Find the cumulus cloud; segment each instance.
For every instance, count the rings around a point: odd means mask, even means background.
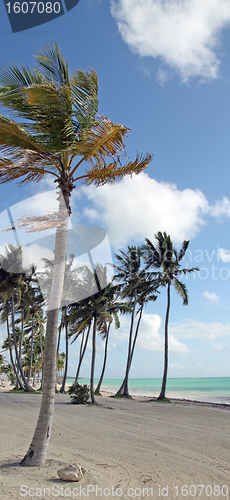
[[[218,302],[220,298],[220,297],[215,294],[217,293],[212,292],[204,291],[204,297],[208,300],[212,302]]]
[[[161,327],[161,317],[156,314],[151,314],[143,313],[139,331],[137,339],[136,350],[144,350],[156,352],[163,352],[164,346],[164,335],[163,330]],[[121,342],[127,343],[129,335],[130,321],[127,317],[121,317],[121,327],[117,330],[113,329],[112,332],[111,339],[114,345],[115,345],[117,349]],[[185,344],[181,342],[169,331],[169,352],[184,355],[190,354],[190,350]]]
[[[143,242],[145,236],[153,240],[155,232],[162,231],[169,232],[174,242],[180,242],[184,239],[189,239],[197,234],[204,222],[202,215],[208,212],[209,206],[204,194],[198,190],[187,189],[180,191],[175,185],[157,181],[151,178],[147,174],[143,173],[130,179],[126,177],[120,182],[113,185],[107,185],[97,188],[91,187],[82,187],[81,189],[93,206],[86,209],[84,214],[94,223],[98,220],[107,230],[111,244],[115,246],[128,244],[132,241]]]
[[[192,77],[200,77],[204,79],[212,79],[218,77],[220,62],[217,52],[220,44],[220,33],[230,22],[230,5],[229,0],[111,0],[111,12],[116,20],[120,34],[132,51],[142,56],[149,56],[155,58],[160,58],[162,65],[159,71],[159,79],[165,79],[166,75],[165,67],[176,70],[184,83]]]
[[[174,243],[181,243],[184,239],[188,240],[196,236],[206,221],[206,216],[218,217],[218,215],[209,204],[204,194],[198,189],[194,190],[190,189],[179,190],[176,185],[163,182],[158,182],[154,179],[149,177],[145,172],[131,179],[126,177],[121,181],[111,185],[107,185],[97,188],[91,186],[80,188],[90,203],[83,213],[91,223],[98,223],[107,230],[110,242],[114,247],[123,246],[134,242],[142,243],[146,237],[153,241],[155,232],[164,231],[170,234]],[[226,204],[226,211],[222,210],[222,215],[229,217],[228,209]]]
[[[226,336],[230,336],[230,324],[225,325],[217,321],[208,323],[202,322],[197,321],[193,319],[188,319],[179,323],[170,323],[170,331],[176,338],[181,339],[193,339],[198,338],[202,339],[206,341],[215,339],[219,337]]]

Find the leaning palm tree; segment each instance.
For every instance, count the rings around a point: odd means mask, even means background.
[[[165,334],[164,357],[164,368],[161,391],[158,400],[165,400],[165,395],[167,378],[168,364],[168,328],[170,305],[170,296],[171,286],[174,285],[174,288],[181,297],[183,301],[183,305],[188,305],[188,293],[185,285],[177,277],[183,274],[185,275],[200,269],[198,268],[181,268],[181,261],[185,254],[189,244],[189,241],[183,241],[182,246],[179,253],[174,247],[170,237],[166,232],[163,233],[159,232],[155,235],[156,243],[155,247],[150,240],[146,238],[146,244],[141,247],[145,258],[147,269],[153,268],[155,272],[159,268],[158,278],[160,286],[167,287],[167,304],[165,322]]]
[[[76,71],[70,77],[67,63],[56,44],[52,45],[47,44],[37,55],[37,67],[31,70],[26,66],[19,68],[14,65],[0,70],[0,102],[22,120],[21,124],[0,114],[0,184],[20,179],[22,185],[32,181],[38,182],[48,174],[53,178],[60,190],[58,213],[49,214],[45,217],[28,217],[21,222],[21,227],[30,224],[29,230],[40,230],[56,226],[54,270],[48,310],[46,331],[43,393],[38,420],[33,439],[21,464],[31,466],[40,466],[45,462],[53,418],[56,372],[56,352],[58,319],[64,278],[67,241],[68,218],[71,212],[70,197],[77,181],[82,180],[86,183],[98,186],[123,178],[127,174],[140,173],[147,167],[151,159],[151,155],[136,158],[135,162],[127,161],[122,165],[122,151],[124,147],[124,140],[129,130],[122,125],[113,124],[106,116],[96,116],[98,105],[98,93],[97,76],[95,71]],[[87,169],[82,170],[83,163]]]

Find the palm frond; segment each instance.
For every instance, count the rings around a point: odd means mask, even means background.
[[[185,254],[189,244],[189,241],[184,240],[182,244],[182,247],[179,252],[178,261],[182,260]]]
[[[86,160],[94,160],[102,159],[105,157],[111,157],[121,152],[124,147],[124,138],[130,130],[124,126],[112,123],[106,116],[101,116],[97,118],[96,126],[91,130],[84,130],[79,138],[79,142],[76,143],[76,147],[73,153],[82,156]],[[78,167],[75,167],[74,171]]]
[[[145,261],[147,270],[150,266],[156,269],[160,269],[162,261],[161,257],[161,253],[160,253],[158,248],[154,246],[152,242],[147,238],[145,239],[146,243],[147,244],[142,245],[142,247],[141,247]]]
[[[0,69],[0,101],[1,103],[15,112],[16,116],[24,117],[30,120],[31,119],[30,112],[30,108],[21,90],[29,85],[38,84],[42,84],[42,78],[40,73],[36,69],[32,71],[26,66],[22,65],[20,70],[16,65],[12,65],[7,68]]]
[[[128,162],[122,166],[119,159],[114,161],[108,165],[100,166],[99,162],[94,166],[86,170],[86,177],[84,183],[88,185],[93,184],[97,187],[103,185],[107,183],[114,183],[118,179],[122,179],[124,176],[129,175],[138,174],[145,170],[149,164],[152,158],[152,154],[148,154],[144,157],[137,156],[135,162]]]
[[[57,89],[55,85],[45,83],[41,85],[33,85],[23,90],[26,99],[31,108],[31,115],[32,113],[34,123],[30,127],[46,145],[47,149],[51,150],[64,149],[73,142],[75,135],[72,104],[71,89],[68,87]]]
[[[176,290],[183,300],[183,305],[188,305],[188,294],[186,286],[176,278],[174,276],[173,283],[174,285]]]
[[[50,214],[39,216],[25,216],[18,220],[18,222],[14,223],[14,229],[25,228],[23,227],[28,227],[27,232],[29,233],[42,231],[44,230],[56,228],[60,226],[68,219],[69,215],[67,210],[59,211],[57,212],[53,212]],[[8,228],[3,230],[3,232],[14,230],[12,228]]]
[[[1,184],[15,180],[22,179],[19,183],[21,185],[33,181],[37,182],[44,178],[45,174],[49,173],[58,178],[58,170],[56,166],[57,158],[49,153],[44,152],[39,152],[21,149],[21,158],[14,161],[7,158],[0,158],[0,184]]]
[[[178,276],[179,274],[183,274],[185,275],[189,273],[191,273],[195,271],[200,271],[200,268],[196,267],[192,267],[194,268],[189,268],[179,269],[177,272]]]
[[[73,100],[73,105],[75,109],[75,115],[79,124],[85,128],[87,128],[90,126],[95,125],[95,118],[98,108],[98,84],[96,71],[92,70],[89,72],[81,70],[77,70],[70,79],[70,83]]]
[[[65,85],[69,83],[68,63],[64,59],[63,55],[60,51],[58,47],[57,42],[53,43],[55,44],[50,44],[46,43],[43,48],[41,48],[36,57],[38,62],[39,70],[41,67],[41,72],[46,81],[51,84],[52,80],[61,85]]]
[[[34,136],[30,134],[17,123],[15,121],[0,114],[0,151],[6,154],[13,154],[15,158],[20,156],[20,150],[31,150],[42,153],[46,151],[44,147],[43,148],[41,144]]]

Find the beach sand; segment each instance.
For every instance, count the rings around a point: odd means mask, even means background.
[[[41,394],[10,394],[0,390],[1,417],[0,436],[1,441],[0,458],[0,499],[43,498],[73,498],[143,499],[147,498],[176,500],[186,498],[216,498],[220,499],[229,498],[227,487],[230,493],[230,462],[229,456],[230,444],[229,425],[230,409],[210,404],[203,404],[175,401],[168,404],[136,398],[132,400],[114,399],[105,394],[96,398],[98,406],[86,405],[71,405],[69,395],[56,393],[54,419],[46,465],[38,468],[27,468],[19,465],[30,444],[36,423],[40,405]],[[57,469],[70,464],[86,467],[89,471],[79,483],[64,482],[57,478]]]

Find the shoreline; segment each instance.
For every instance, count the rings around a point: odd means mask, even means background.
[[[207,401],[195,399],[172,397],[168,396],[170,403],[185,403],[190,404],[207,406],[211,407],[228,408],[230,409],[230,403],[217,402],[213,401]],[[131,398],[130,399],[135,401],[142,402],[157,402],[157,397],[155,396],[139,395],[130,393]],[[108,397],[122,401],[127,401],[130,398],[112,398],[117,393],[104,389],[100,391],[101,395],[102,396],[98,396],[98,401],[100,401],[100,397]],[[11,383],[8,381],[4,381],[4,386],[0,385],[0,393],[17,394],[21,393],[14,393],[11,389]],[[72,384],[66,383],[66,393]],[[57,389],[59,390],[62,384],[57,384]],[[37,384],[35,390],[39,388],[41,384]],[[159,403],[160,404],[168,404],[166,403]]]

